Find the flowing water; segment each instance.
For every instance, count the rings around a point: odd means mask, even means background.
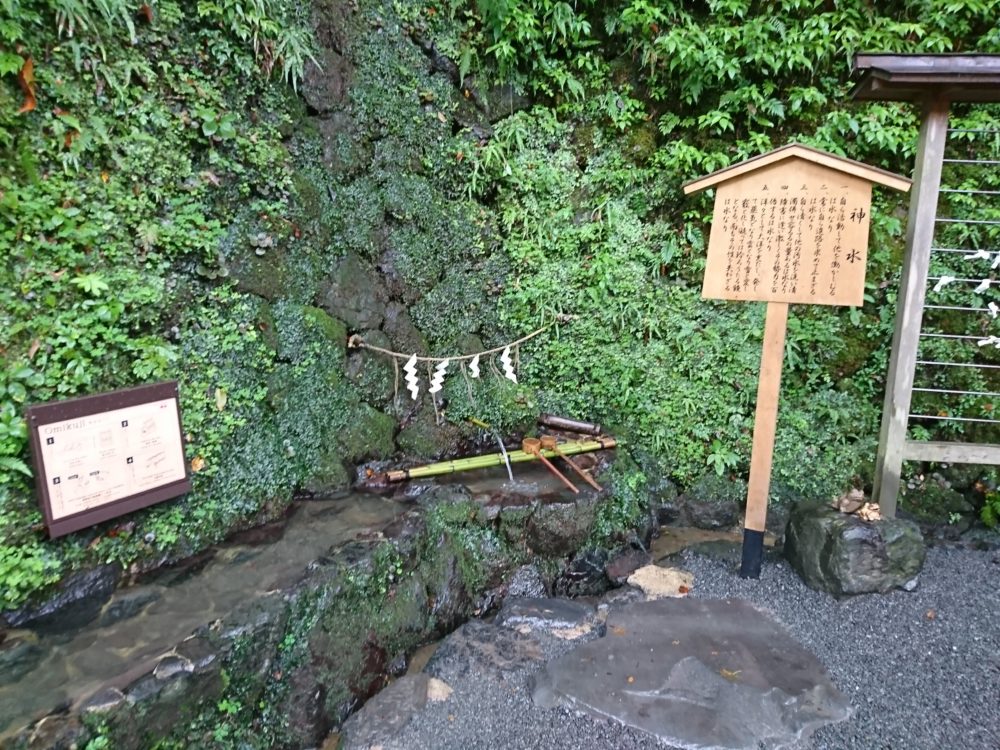
[[[62,634],[16,630],[6,632],[8,656],[14,643],[20,658],[0,660],[0,743],[28,723],[60,705],[71,705],[109,683],[125,682],[146,672],[159,657],[200,627],[226,615],[242,603],[255,597],[276,595],[303,575],[306,566],[339,544],[355,539],[359,533],[380,530],[412,503],[373,494],[356,493],[338,499],[298,502],[280,537],[260,544],[227,543],[214,549],[204,564],[155,572],[149,582],[118,589],[92,622]],[[517,505],[538,500],[550,501],[570,500],[575,496],[552,474],[539,464],[514,464],[512,482],[503,466],[443,477],[441,483],[461,482],[482,505]],[[432,480],[401,485],[399,495],[413,497],[437,483]],[[578,481],[582,494],[590,489]]]
[[[339,544],[356,538],[359,533],[380,530],[408,506],[401,501],[373,494],[356,493],[338,499],[298,502],[279,539],[260,544],[227,544],[217,547],[203,565],[153,574],[150,582],[118,589],[94,621],[64,634],[8,630],[6,647],[16,642],[21,658],[0,663],[0,743],[14,731],[61,704],[68,704],[90,695],[104,685],[130,674],[136,677],[149,668],[155,660],[200,627],[222,617],[252,597],[276,595],[302,575],[307,565]],[[510,481],[504,466],[442,478],[443,482],[461,481],[482,504],[530,502],[535,499],[568,499],[573,496],[541,465],[514,465],[514,482]],[[401,486],[402,494],[414,496],[436,483],[432,481]]]
[[[171,575],[169,569],[149,583],[119,589],[94,621],[75,631],[57,636],[9,630],[7,639],[23,641],[35,656],[13,673],[0,671],[0,743],[8,734],[58,705],[90,694],[109,681],[130,671],[140,670],[189,635],[196,628],[223,616],[252,597],[274,595],[300,577],[308,564],[328,551],[333,546],[353,539],[361,532],[380,529],[406,507],[394,500],[370,494],[353,494],[340,499],[300,502],[279,540],[260,545],[228,544],[219,547],[205,565],[189,575]],[[114,613],[142,608],[136,615],[115,621]]]

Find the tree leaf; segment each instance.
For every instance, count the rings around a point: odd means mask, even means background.
[[[20,55],[8,52],[0,52],[0,77],[9,73],[19,73],[25,63],[25,59]]]
[[[227,392],[221,388],[215,388],[215,403],[218,410],[220,411],[224,410],[228,400]]]
[[[17,113],[20,114],[32,111],[36,108],[37,102],[34,87],[33,58],[29,57],[25,60],[18,74],[18,82],[25,96],[24,101]]]

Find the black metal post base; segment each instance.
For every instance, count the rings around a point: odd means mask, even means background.
[[[741,566],[739,574],[741,578],[759,579],[763,555],[764,532],[748,529],[744,529]]]

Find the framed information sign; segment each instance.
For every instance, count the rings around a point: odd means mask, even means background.
[[[39,501],[51,539],[186,493],[191,487],[184,455],[177,382],[171,381],[63,401],[30,406],[26,412]]]

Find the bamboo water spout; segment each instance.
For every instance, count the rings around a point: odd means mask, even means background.
[[[389,482],[397,482],[412,479],[443,475],[468,470],[487,468],[505,464],[503,455],[499,453],[490,454],[434,463],[409,469],[391,470],[386,473],[385,480]],[[588,440],[563,443],[560,448],[564,455],[573,455],[607,449],[613,449],[617,446],[615,439],[610,437],[601,437]],[[507,452],[510,463],[520,463],[535,460],[539,457],[521,450]],[[538,453],[548,457],[556,457],[557,453],[543,449]]]

